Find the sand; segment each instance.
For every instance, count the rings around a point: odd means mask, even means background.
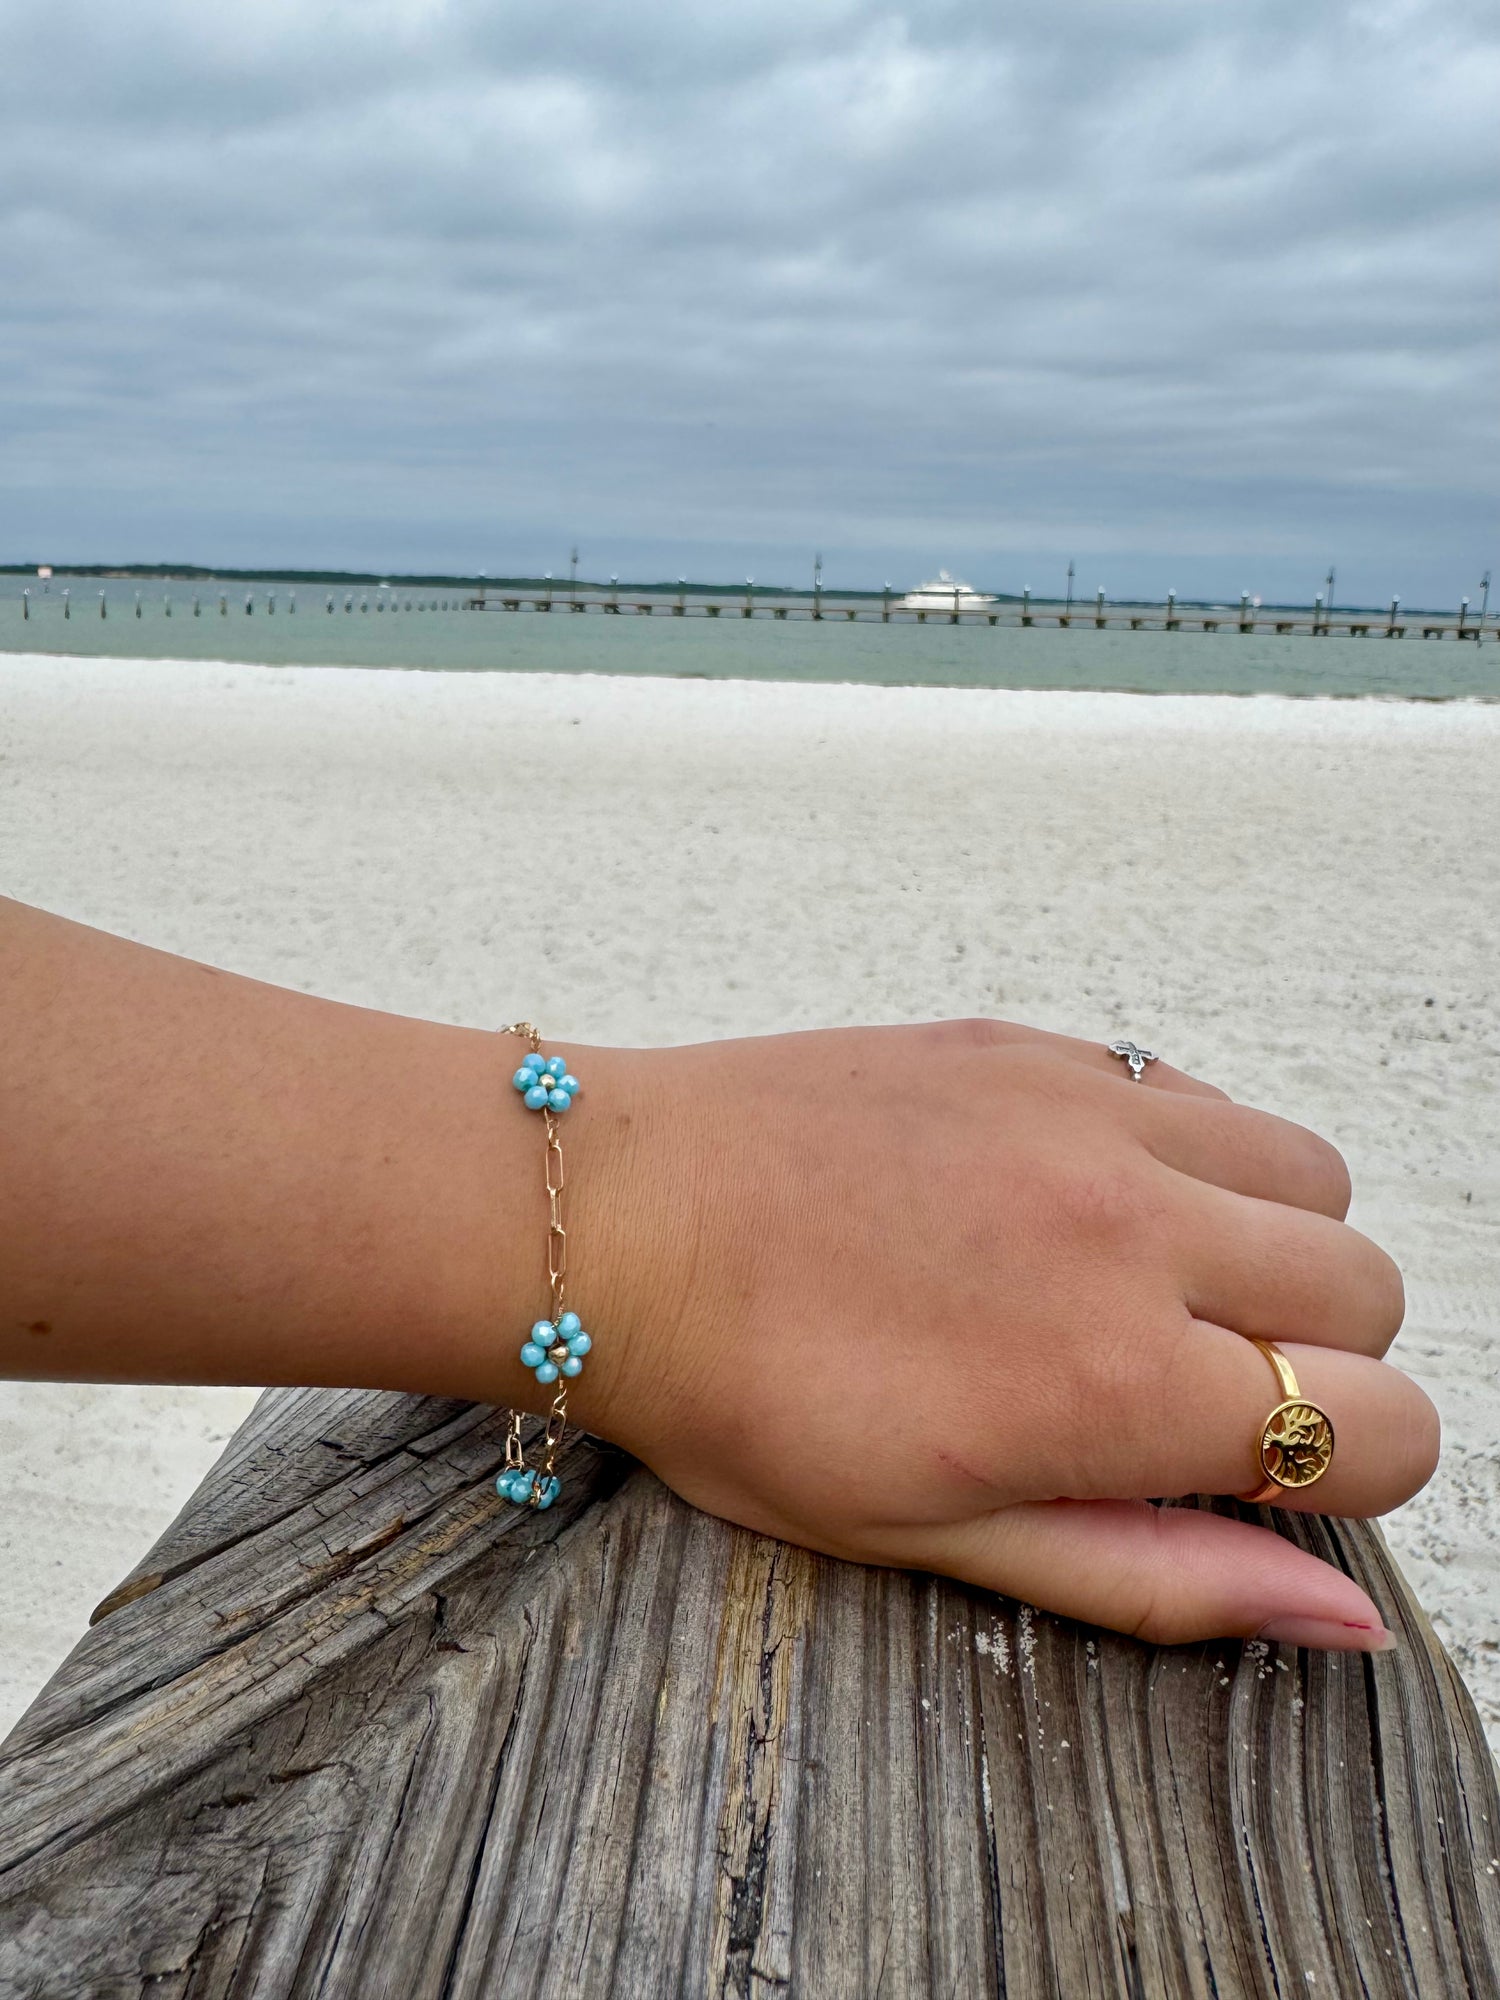
[[[1356,1179],[1355,1221],[1393,1249],[1407,1272],[1411,1312],[1396,1355],[1435,1397],[1446,1423],[1446,1457],[1433,1483],[1386,1530],[1500,1741],[1500,1424],[1494,1341],[1500,1323],[1495,818],[1500,706],[910,689],[72,660],[0,656],[0,890],[97,925],[261,977],[380,1007],[482,1025],[528,1013],[561,1038],[655,1042],[819,1024],[989,1012],[1102,1038],[1128,1031],[1245,1098],[1319,1126],[1345,1150]],[[108,1590],[191,1490],[249,1401],[248,1392],[0,1385],[0,1545],[6,1613],[0,1636],[0,1726],[18,1712]],[[564,924],[531,923],[515,886],[523,868],[553,885]]]

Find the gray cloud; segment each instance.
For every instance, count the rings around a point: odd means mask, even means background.
[[[1112,590],[1309,591],[1334,556],[1351,592],[1441,598],[1469,589],[1495,543],[1497,28],[1492,10],[1457,0],[1306,6],[1064,0],[1011,17],[955,0],[908,14],[854,0],[769,0],[733,11],[587,0],[564,11],[462,0],[174,0],[64,0],[47,11],[0,4],[7,63],[0,89],[0,539],[15,556],[179,555],[206,561],[555,568],[575,537],[594,571],[800,576],[816,544],[840,581],[873,583],[946,561],[1006,586],[1048,587],[1070,554]]]

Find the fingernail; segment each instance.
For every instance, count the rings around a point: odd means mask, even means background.
[[[1377,1622],[1336,1621],[1302,1616],[1290,1616],[1268,1621],[1254,1636],[1259,1640],[1327,1650],[1353,1650],[1373,1653],[1388,1651],[1396,1646],[1396,1635]]]

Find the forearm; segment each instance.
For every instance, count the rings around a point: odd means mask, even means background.
[[[0,899],[0,1372],[16,1377],[390,1386],[524,1404],[541,1394],[517,1359],[518,1340],[546,1302],[541,1133],[513,1102],[509,1039],[313,998],[142,946]],[[567,1126],[579,1154],[588,1151],[591,1111],[581,1100]]]

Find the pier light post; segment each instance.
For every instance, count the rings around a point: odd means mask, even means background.
[[[1335,567],[1331,564],[1325,580],[1324,618],[1325,634],[1333,612],[1335,579],[1336,575]]]
[[[753,597],[753,587],[754,581],[753,576],[747,576],[745,584],[745,602],[743,615],[747,618],[752,617],[753,613],[752,603]]]
[[[817,552],[815,557],[813,583],[814,593],[814,621],[821,620],[822,616],[821,607],[822,575],[823,567],[821,553]]]
[[[107,606],[106,593],[102,590],[98,593],[99,599],[99,615],[101,619],[107,618]]]
[[[1027,627],[1031,626],[1033,622],[1030,611],[1029,598],[1029,586],[1023,586],[1021,617],[1021,624]]]
[[[1481,602],[1478,631],[1480,640],[1482,643],[1487,615],[1489,594],[1491,578],[1491,572],[1487,569],[1484,573],[1481,580]]]
[[[678,582],[678,597],[674,615],[685,616],[685,594],[686,580],[684,576],[680,576]]]
[[[611,588],[610,605],[611,611],[618,612],[618,575],[612,572],[610,580]]]
[[[23,590],[23,622],[29,622],[29,612],[30,594],[29,587]]]
[[[1066,582],[1065,609],[1065,615],[1070,617],[1072,604],[1075,569],[1074,561],[1070,559],[1067,569]]]
[[[1095,617],[1096,629],[1103,629],[1105,623],[1104,614],[1105,592],[1101,585],[1096,592]]]
[[[1461,638],[1464,636],[1470,600],[1465,596],[1461,601],[1457,629],[1457,636]]]
[[[1249,592],[1242,591],[1240,595],[1240,629],[1242,632],[1251,630],[1249,599]]]
[[[62,593],[63,605],[63,614],[65,621],[70,619],[70,593],[69,589],[65,588]]]
[[[134,606],[136,619],[140,619],[142,615],[141,602],[141,594],[138,589],[134,594]]]
[[[1312,636],[1320,636],[1320,622],[1323,616],[1324,600],[1322,594],[1315,595],[1312,623]]]
[[[890,602],[891,586],[889,580],[886,580],[883,587],[882,600],[882,622],[890,623]]]
[[[1175,614],[1175,591],[1168,589],[1166,605],[1165,630],[1171,631],[1177,629],[1177,622]]]
[[[570,574],[569,585],[570,597],[576,597],[579,550],[575,544],[570,550]]]

